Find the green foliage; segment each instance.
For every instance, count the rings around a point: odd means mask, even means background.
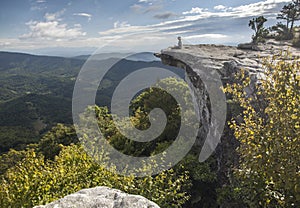
[[[236,208],[245,207],[249,207],[243,201],[244,194],[238,184],[232,183],[234,184],[225,185],[218,189],[217,188],[218,200],[218,204],[223,206],[225,207]]]
[[[15,166],[7,170],[1,179],[0,196],[0,204],[4,207],[31,207],[35,205],[47,203],[84,188],[88,188],[98,186],[106,186],[116,188],[124,191],[128,193],[139,194],[144,196],[149,199],[154,201],[163,207],[180,207],[189,198],[185,190],[189,188],[188,175],[184,173],[180,175],[176,175],[172,169],[163,172],[153,177],[149,176],[142,178],[136,178],[132,176],[123,176],[119,175],[112,169],[109,171],[105,169],[105,166],[95,162],[84,152],[83,148],[77,145],[72,145],[67,147],[63,147],[59,155],[55,157],[54,161],[44,160],[43,155],[37,153],[33,150],[28,150],[24,159]],[[101,162],[105,163],[105,159]]]
[[[106,139],[118,150],[126,154],[136,156],[147,156],[161,152],[166,149],[177,136],[181,124],[180,111],[178,105],[173,97],[166,92],[154,87],[145,91],[132,101],[131,108],[132,115],[130,119],[136,128],[143,130],[148,129],[150,124],[149,119],[149,112],[155,108],[161,108],[165,113],[168,120],[165,128],[161,135],[153,141],[145,143],[143,142],[137,142],[123,136],[115,126],[111,115],[106,107],[100,107],[96,106],[89,109],[82,115],[82,119],[85,119],[89,113],[95,111],[98,121],[98,125]],[[184,82],[180,82],[176,79],[170,78],[158,82],[157,86],[162,85],[166,85],[170,90],[177,91],[176,93],[184,94],[188,86]],[[89,125],[89,121],[84,121],[88,129]],[[123,122],[124,127],[127,127],[128,123]]]
[[[68,146],[71,144],[75,144],[79,142],[74,128],[73,126],[66,126],[62,124],[57,124],[57,125],[50,130],[50,131],[45,134],[39,142],[37,148],[38,148],[38,152],[40,152],[44,155],[45,159],[49,159],[53,160],[55,156],[57,156],[61,150],[62,149],[62,145],[64,146]]]
[[[277,19],[281,19],[286,21],[286,27],[288,30],[286,36],[292,38],[292,33],[294,26],[294,24],[295,22],[300,20],[300,4],[299,0],[293,0],[293,2],[283,6],[282,10],[280,12],[277,17]]]
[[[149,119],[149,112],[155,108],[162,108],[168,120],[164,130],[160,136],[153,141],[144,143],[137,142],[127,138],[122,135],[115,126],[108,108],[95,106],[88,109],[81,117],[84,124],[85,122],[86,131],[89,131],[90,121],[86,119],[90,113],[94,114],[95,111],[98,121],[98,125],[101,131],[104,136],[114,148],[128,155],[137,156],[145,156],[154,155],[162,152],[170,146],[177,136],[181,123],[180,109],[178,104],[170,94],[158,88],[161,87],[166,88],[169,93],[180,94],[186,97],[189,92],[187,89],[187,84],[174,78],[167,78],[169,79],[160,80],[155,87],[146,90],[139,95],[132,101],[130,110],[131,114],[131,121],[135,126],[136,128],[144,130],[148,128],[150,124]],[[215,191],[216,185],[216,165],[215,158],[200,164],[198,160],[198,155],[200,151],[199,146],[198,148],[194,147],[188,155],[183,159],[181,163],[175,166],[174,169],[177,174],[181,174],[188,170],[192,185],[192,187],[187,191],[191,195],[191,199],[185,206],[192,207],[203,206],[210,207],[214,204],[216,207],[216,195]],[[84,141],[86,147],[91,148],[95,147],[96,139],[92,140],[89,139]],[[90,149],[90,152],[98,152],[94,149]],[[123,123],[124,127],[129,124]]]
[[[0,175],[2,175],[10,168],[15,166],[16,165],[26,157],[26,150],[18,151],[11,149],[10,151],[5,154],[1,155],[0,158],[0,165],[1,163],[0,170]]]
[[[231,93],[235,101],[243,107],[242,120],[238,119],[232,119],[231,126],[240,144],[238,151],[240,155],[240,164],[234,175],[240,183],[243,199],[250,207],[300,207],[300,191],[299,187],[300,181],[299,169],[300,147],[299,139],[300,131],[300,93],[300,69],[298,61],[279,61],[287,59],[284,54],[282,58],[274,56],[272,60],[265,61],[264,68],[266,75],[266,79],[260,80],[261,84],[257,86],[256,92],[250,95],[245,93],[243,89],[250,85],[250,78],[243,73],[238,76],[238,80],[242,80],[242,84],[234,84],[226,87],[226,92]]]
[[[255,33],[252,37],[253,43],[255,44],[260,42],[264,42],[264,38],[267,36],[268,32],[268,30],[264,28],[264,24],[267,20],[264,16],[260,16],[256,18],[254,18],[251,20],[249,22],[248,26],[251,27],[252,31],[253,29]]]
[[[217,176],[216,169],[215,164],[216,166],[216,161],[213,157],[201,164],[198,160],[200,150],[192,150],[179,164],[174,167],[175,171],[180,173],[182,171],[188,170],[189,172],[190,179],[192,182],[192,186],[190,190],[189,188],[189,193],[191,196],[190,200],[185,204],[185,207],[217,207],[216,198]]]

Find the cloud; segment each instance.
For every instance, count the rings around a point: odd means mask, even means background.
[[[176,14],[172,12],[164,12],[166,13],[156,14],[154,17],[154,18],[159,19],[167,19],[171,17],[176,16]]]
[[[3,41],[0,41],[0,47],[7,47],[11,45],[12,43],[8,41],[5,40],[1,40]]]
[[[90,22],[92,17],[92,15],[87,13],[73,13],[74,16],[78,16],[87,17],[88,18],[88,22]]]
[[[63,15],[66,10],[64,9],[55,13],[46,13],[44,16],[44,18],[48,21],[53,21],[55,20],[60,21],[62,20],[58,18],[62,15]]]
[[[74,39],[82,37],[86,35],[86,33],[82,31],[81,25],[76,23],[73,27],[69,27],[67,24],[61,23],[62,19],[58,18],[65,12],[65,10],[61,10],[61,11],[54,13],[45,13],[44,17],[46,21],[30,21],[25,24],[30,28],[30,32],[22,35],[18,38],[23,39],[27,39],[54,40],[59,41],[69,39]]]
[[[227,7],[223,5],[218,5],[213,8],[216,10],[225,10]]]
[[[200,15],[204,18],[217,17],[233,17],[235,18],[250,17],[262,15],[271,16],[278,13],[278,5],[282,6],[284,4],[282,3],[290,2],[290,0],[264,0],[266,1],[261,1],[254,3],[239,6],[235,7],[227,7],[223,5],[218,5],[214,7],[214,10],[218,10],[213,12],[212,12],[207,9],[203,8],[195,7],[188,11],[186,11],[181,14],[185,15],[188,15],[196,17],[196,15]]]
[[[145,8],[142,6],[137,4],[133,4],[135,5],[130,6],[130,9],[134,11],[135,12],[139,12],[143,10]]]
[[[130,23],[129,25],[127,21],[119,22],[121,21],[117,21],[115,22],[114,23],[114,28],[119,28],[130,27],[131,26]]]
[[[20,38],[23,39],[39,39],[56,40],[58,41],[64,39],[75,39],[86,35],[86,33],[82,32],[81,25],[79,24],[75,24],[73,28],[69,28],[66,24],[62,24],[57,21],[40,22],[36,21],[31,21],[26,23],[29,27],[31,31],[29,33],[21,35]]]
[[[56,19],[56,14],[46,13],[45,16],[44,16],[47,21],[52,21]]]
[[[218,5],[214,7],[215,10],[224,11],[231,10],[232,8],[233,7],[229,7],[222,5]]]
[[[137,13],[141,13],[146,14],[146,13],[155,12],[160,10],[164,7],[160,4],[155,4],[149,3],[148,5],[134,4],[131,6],[130,7],[131,10]]]
[[[46,3],[46,0],[37,0],[36,3]]]
[[[262,1],[246,5],[243,5],[236,7],[231,8],[229,12],[230,13],[234,16],[241,17],[250,17],[254,16],[265,15],[270,16],[278,13],[278,5],[283,5],[283,3],[290,2],[290,0],[264,0],[266,1]]]
[[[193,7],[190,11],[187,11],[182,13],[183,15],[196,14],[200,14],[206,11],[207,9],[197,7]]]

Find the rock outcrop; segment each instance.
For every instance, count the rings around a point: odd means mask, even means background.
[[[153,202],[141,196],[137,195],[133,195],[127,194],[118,190],[105,187],[102,186],[88,189],[84,189],[75,193],[58,200],[46,205],[38,206],[33,208],[159,208],[159,206]]]
[[[155,55],[160,58],[164,64],[181,68],[185,70],[186,74],[186,80],[189,84],[191,89],[193,90],[194,96],[199,108],[198,110],[200,121],[202,125],[198,136],[197,145],[203,145],[205,136],[209,131],[209,126],[211,126],[213,116],[211,110],[209,95],[205,89],[204,83],[201,79],[204,69],[209,73],[218,73],[223,84],[229,83],[233,82],[235,73],[243,68],[251,79],[253,84],[247,89],[245,89],[247,93],[252,93],[255,85],[259,79],[264,79],[264,73],[262,65],[263,58],[271,57],[275,55],[279,55],[283,52],[289,52],[290,56],[286,57],[286,62],[300,56],[300,50],[292,47],[290,43],[286,42],[278,42],[270,39],[266,44],[260,45],[256,48],[251,47],[248,45],[241,45],[238,47],[219,45],[209,45],[205,44],[199,45],[184,45],[182,49],[167,48],[161,51],[161,53]],[[221,185],[227,182],[230,163],[236,164],[238,160],[237,156],[235,154],[235,150],[238,144],[232,136],[227,135],[223,135],[221,143],[217,147],[216,152],[218,163],[219,181]],[[229,128],[227,132],[228,135]]]

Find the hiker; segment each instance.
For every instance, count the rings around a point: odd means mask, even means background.
[[[173,47],[170,48],[174,49],[182,49],[183,47],[182,40],[180,36],[177,37],[178,40],[178,44]]]
[[[181,49],[183,48],[182,40],[180,36],[176,39],[178,39],[178,48]]]

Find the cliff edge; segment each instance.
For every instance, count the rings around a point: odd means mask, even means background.
[[[251,83],[249,87],[245,89],[246,93],[250,94],[254,92],[254,88],[260,79],[264,79],[264,70],[262,66],[264,58],[269,58],[284,53],[289,52],[288,56],[284,57],[286,62],[300,57],[300,49],[292,47],[290,43],[282,41],[269,40],[264,44],[249,48],[247,44],[240,44],[239,47],[220,45],[205,44],[197,45],[184,45],[181,49],[177,48],[167,48],[154,55],[161,59],[164,64],[181,68],[185,70],[185,79],[193,93],[195,98],[194,100],[199,108],[198,112],[201,125],[196,143],[200,147],[205,146],[206,140],[206,136],[209,132],[213,122],[214,117],[211,107],[211,100],[207,91],[206,86],[201,78],[203,78],[203,73],[218,74],[223,85],[230,83],[236,82],[234,78],[236,73],[242,69],[244,69],[246,73],[251,79]],[[215,144],[208,144],[206,148],[215,152],[218,163],[218,183],[222,186],[230,181],[230,165],[238,165],[238,157],[235,150],[238,146],[238,143],[230,130],[225,123],[225,131],[219,132],[222,135],[220,143],[216,146]],[[227,120],[231,120],[231,113],[229,108],[227,111]],[[201,153],[199,159],[201,162]],[[209,80],[213,82],[215,80]]]

